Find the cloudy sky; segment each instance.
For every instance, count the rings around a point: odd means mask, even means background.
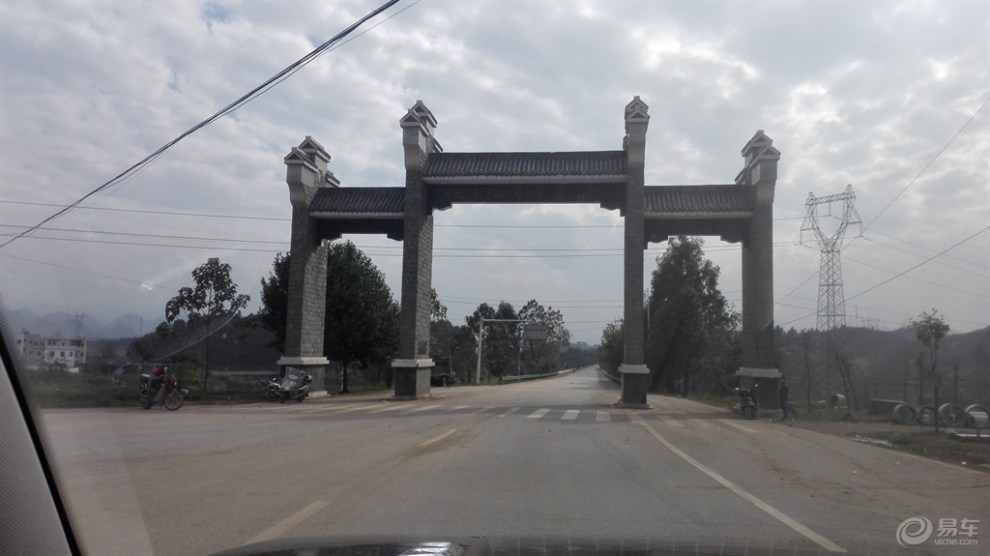
[[[731,183],[741,166],[740,147],[762,128],[782,153],[775,203],[776,323],[799,328],[814,327],[820,253],[811,235],[799,244],[807,194],[837,194],[852,183],[864,232],[842,251],[848,321],[892,330],[925,309],[938,308],[957,332],[990,326],[990,6],[987,2],[929,3],[432,2],[401,2],[334,49],[249,105],[186,139],[136,176],[94,197],[80,208],[0,250],[0,295],[6,309],[81,311],[101,319],[131,312],[160,319],[165,303],[208,256],[231,262],[239,288],[256,302],[275,253],[288,249],[290,211],[281,158],[308,134],[325,144],[343,186],[402,186],[403,174],[399,118],[420,98],[440,120],[436,135],[447,151],[613,150],[621,148],[624,105],[636,94],[650,105],[646,176],[649,185]],[[0,234],[10,237],[82,196],[300,57],[375,7],[377,2],[22,2],[0,1]],[[436,215],[434,284],[456,323],[482,301],[510,300],[518,307],[531,297],[562,310],[575,339],[596,343],[606,322],[620,317],[622,218],[595,205],[458,206]],[[722,267],[722,290],[741,308],[740,247],[706,237],[707,254]],[[399,297],[401,244],[376,235],[352,238],[374,259]],[[666,245],[652,243],[645,254],[649,274]],[[958,243],[954,248],[913,270],[900,274]]]

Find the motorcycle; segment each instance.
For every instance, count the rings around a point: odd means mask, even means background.
[[[744,418],[751,420],[755,418],[759,409],[758,407],[758,403],[751,390],[744,388],[735,388],[740,398],[740,402],[737,408]]]
[[[169,374],[166,369],[157,372],[153,369],[152,374],[143,373],[139,375],[139,394],[138,398],[143,409],[150,409],[153,405],[158,404],[172,411],[179,409],[184,404],[184,399],[188,394],[188,390],[180,387],[178,379],[174,374]],[[153,378],[158,379],[153,382]]]
[[[308,396],[312,379],[311,375],[302,373],[292,369],[286,370],[285,379],[276,377],[266,381],[262,381],[263,388],[265,392],[265,396],[268,401],[283,403],[288,400],[301,402]]]

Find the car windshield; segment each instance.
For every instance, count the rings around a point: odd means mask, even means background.
[[[574,549],[607,553],[635,546],[691,551],[825,553],[985,553],[990,542],[990,224],[990,5],[986,2],[312,2],[26,2],[0,1],[0,314],[13,398],[32,406],[44,471],[57,487],[68,530],[88,554],[200,554],[290,546],[381,545],[381,553]],[[22,498],[2,497],[4,520],[24,515]]]

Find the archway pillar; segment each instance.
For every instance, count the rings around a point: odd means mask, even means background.
[[[429,394],[430,378],[434,363],[429,353],[433,233],[433,217],[429,207],[427,186],[423,180],[423,173],[428,154],[441,151],[434,137],[437,120],[420,100],[401,119],[406,174],[403,227],[404,231],[399,342],[399,351],[392,363],[394,371],[394,397],[401,399],[412,399]]]
[[[318,395],[326,392],[325,375],[329,363],[324,354],[324,338],[327,250],[318,231],[317,221],[310,214],[310,204],[320,188],[340,185],[327,168],[330,158],[320,143],[308,136],[298,147],[294,147],[284,159],[292,213],[290,259],[285,349],[277,363],[284,373],[286,367],[294,367],[313,376],[311,392]]]
[[[736,373],[741,386],[753,390],[762,409],[778,409],[777,389],[781,375],[778,366],[774,340],[773,257],[773,201],[780,153],[772,145],[772,140],[759,130],[741,151],[745,161],[744,168],[736,178],[737,184],[753,186],[754,209],[742,247],[742,327],[740,367]]]
[[[627,177],[624,208],[624,291],[623,295],[624,349],[623,363],[620,367],[621,391],[619,405],[625,407],[646,407],[650,373],[645,363],[644,333],[643,280],[644,264],[642,255],[646,245],[644,233],[644,179],[646,134],[649,122],[648,107],[637,95],[625,108],[625,135],[623,147],[627,157]]]

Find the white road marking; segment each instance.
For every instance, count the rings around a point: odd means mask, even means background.
[[[338,411],[337,414],[340,414],[358,410],[374,408],[380,406],[380,403],[373,403],[370,404],[354,406]]]
[[[513,407],[504,412],[497,415],[497,417],[504,417],[514,412],[520,408],[516,407]]]
[[[324,508],[329,505],[329,501],[323,500],[318,500],[273,526],[257,535],[246,542],[245,545],[261,542],[279,537],[294,527]]]
[[[739,487],[721,475],[702,464],[675,446],[646,423],[640,415],[632,416],[633,421],[640,425],[661,444],[677,455],[682,459],[720,484],[793,530],[814,542],[829,552],[846,553],[846,550],[791,518],[747,491]]]
[[[568,410],[562,415],[561,420],[573,420],[577,419],[580,410]]]
[[[675,428],[683,428],[684,426],[680,421],[671,417],[667,416],[660,416],[660,419],[663,424],[668,425]]]
[[[433,444],[442,440],[457,432],[458,429],[452,429],[442,434],[432,438],[418,445],[419,448],[423,448]]]
[[[742,425],[727,419],[719,419],[718,421],[725,424],[744,432],[751,433],[758,433],[759,431]]]
[[[519,404],[526,402],[526,399],[524,398],[516,401],[516,403],[521,403]]]
[[[463,405],[457,405],[447,410],[450,411],[454,411],[467,408],[469,406]]]
[[[413,413],[417,412],[424,411],[441,407],[441,405],[437,404],[433,405],[431,405],[419,407],[418,407],[404,413]]]
[[[320,404],[318,405],[312,404],[306,407],[300,407],[297,411],[304,412],[327,412],[344,410],[353,407],[353,404],[342,405]]]
[[[482,413],[488,410],[493,409],[494,406],[485,406],[472,413],[471,414],[471,415],[475,415],[481,413]]]
[[[405,404],[397,404],[391,405],[387,407],[369,412],[372,413],[379,413],[393,411],[409,407],[415,404],[407,403]]]
[[[609,412],[605,411],[597,411],[596,418],[596,422],[610,422],[611,418]]]
[[[541,408],[531,414],[526,418],[535,419],[539,419],[546,415],[551,409],[545,408]]]
[[[711,423],[706,420],[700,419],[688,419],[692,425],[709,430],[711,430],[715,427]]]

